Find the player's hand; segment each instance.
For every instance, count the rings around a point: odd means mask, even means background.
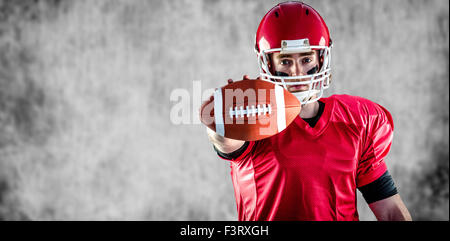
[[[213,102],[214,100],[214,93],[212,93],[212,94],[208,99],[203,102],[199,110],[199,113],[201,113],[201,110],[204,105],[208,102]],[[249,75],[243,75],[243,80],[248,80],[250,79]],[[227,80],[227,83],[230,84],[234,82],[231,78]],[[257,77],[257,79],[260,79],[260,77]],[[218,88],[214,89],[217,90],[217,89]]]
[[[250,79],[249,75],[243,75],[243,80],[249,80]],[[230,84],[234,82],[232,79],[228,79],[228,84]]]
[[[238,149],[244,145],[245,141],[237,140],[230,139],[219,135],[212,130],[208,128],[206,128],[208,136],[211,142],[215,145],[218,150],[224,153],[230,153]],[[251,78],[247,75],[243,75],[243,80],[248,80]],[[214,100],[214,94],[212,94],[209,98],[209,99],[212,103]],[[230,84],[234,82],[232,79],[228,79],[226,83]],[[203,102],[206,103],[207,101]]]
[[[243,80],[250,80],[250,79],[249,75],[243,75]],[[227,80],[227,83],[230,84],[234,82],[233,79],[231,79],[231,78]],[[210,101],[213,101],[214,99],[214,94],[212,94],[209,98]],[[258,76],[257,79],[260,79],[260,76]]]

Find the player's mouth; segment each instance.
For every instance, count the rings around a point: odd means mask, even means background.
[[[309,90],[309,85],[292,85],[288,87],[288,91],[291,92],[296,92],[305,91]]]

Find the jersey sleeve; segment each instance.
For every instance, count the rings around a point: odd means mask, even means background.
[[[368,184],[376,180],[388,170],[384,160],[389,152],[393,138],[393,130],[394,128],[392,116],[386,109],[376,103],[369,115],[365,136],[364,137],[362,154],[358,163],[356,176],[357,188]]]

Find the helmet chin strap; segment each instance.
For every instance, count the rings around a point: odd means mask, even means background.
[[[309,90],[311,91],[307,91],[292,93],[292,94],[297,97],[298,100],[300,101],[302,106],[306,105],[307,104],[311,103],[319,99],[320,98],[315,97],[314,99],[314,96],[320,94],[320,91],[318,90]]]

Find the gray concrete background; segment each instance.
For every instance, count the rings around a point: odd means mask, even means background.
[[[203,90],[225,84],[227,78],[240,79],[244,73],[256,77],[257,69],[253,38],[260,19],[277,1],[151,1],[137,0],[23,1],[0,0],[0,220],[236,220],[237,216],[229,165],[215,155],[205,133],[205,128],[199,124],[175,125],[169,120],[170,110],[175,104],[169,97],[175,89],[184,89],[193,94],[193,80],[200,80]],[[326,94],[343,93],[366,97],[384,106],[392,113],[395,123],[395,134],[393,146],[386,162],[404,200],[415,220],[449,220],[449,79],[449,6],[446,0],[372,1],[350,0],[308,0],[307,2],[319,11],[329,26],[333,41],[333,84]],[[362,220],[374,220],[373,216],[359,194],[358,208]]]

